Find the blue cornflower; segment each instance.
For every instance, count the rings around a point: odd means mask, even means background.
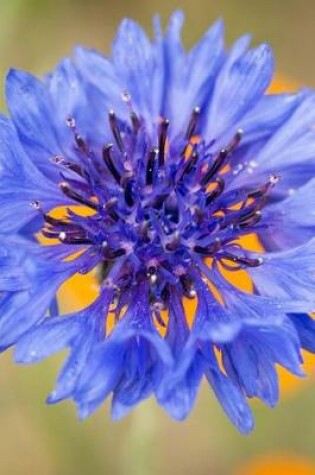
[[[247,398],[259,398],[271,407],[278,403],[277,363],[297,375],[301,375],[301,348],[315,352],[315,324],[308,314],[315,309],[315,248],[314,231],[315,179],[315,94],[307,89],[295,94],[267,95],[274,68],[272,52],[267,44],[249,50],[250,36],[241,37],[228,52],[224,46],[222,21],[215,23],[196,46],[187,53],[181,43],[182,12],[174,13],[164,35],[157,19],[154,23],[155,38],[152,43],[140,27],[129,19],[122,22],[109,57],[78,47],[73,59],[66,59],[42,81],[25,72],[11,70],[7,79],[6,94],[10,119],[0,116],[0,151],[1,163],[0,218],[4,244],[0,253],[0,284],[1,288],[0,347],[4,349],[15,344],[15,360],[20,363],[34,363],[68,346],[71,351],[48,402],[52,403],[71,397],[77,404],[81,418],[89,415],[112,393],[112,416],[119,419],[142,400],[154,394],[160,404],[177,420],[189,415],[204,375],[229,418],[243,433],[252,429],[253,421]],[[99,282],[98,296],[90,306],[72,314],[57,316],[56,290],[74,274],[94,272]],[[261,252],[251,250],[245,237],[253,234],[259,239]],[[237,283],[243,273],[250,280],[251,291]],[[186,300],[195,301],[194,315],[188,315]]]

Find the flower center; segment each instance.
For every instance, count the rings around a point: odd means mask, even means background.
[[[89,209],[89,216],[85,216],[68,207],[64,217],[56,218],[49,212],[43,212],[44,227],[41,231],[46,238],[55,240],[63,246],[68,246],[70,256],[80,250],[78,259],[80,272],[84,274],[97,267],[100,285],[115,289],[115,298],[143,279],[148,279],[150,286],[150,303],[155,308],[166,308],[168,304],[169,286],[180,284],[183,296],[193,299],[196,295],[191,269],[210,258],[226,270],[233,272],[240,269],[262,265],[262,259],[248,257],[241,251],[240,240],[247,234],[254,232],[261,218],[261,211],[271,190],[280,179],[273,175],[261,186],[255,190],[235,189],[232,184],[238,165],[235,152],[242,140],[242,131],[238,130],[229,144],[215,153],[215,142],[205,142],[198,129],[199,108],[194,108],[186,132],[173,137],[169,120],[163,118],[149,131],[141,118],[131,109],[128,121],[120,121],[112,110],[107,114],[114,143],[106,143],[101,151],[95,150],[77,130],[74,118],[68,117],[67,124],[73,132],[75,148],[72,158],[54,156],[53,161],[60,171],[61,180],[59,186],[67,202]],[[41,211],[41,204],[33,201],[33,205]]]

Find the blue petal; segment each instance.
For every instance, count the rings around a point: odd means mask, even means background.
[[[300,367],[302,361],[300,353],[299,342],[294,328],[286,317],[282,323],[272,325],[272,323],[266,324],[262,323],[258,324],[245,324],[242,330],[235,340],[222,346],[223,362],[228,375],[245,391],[248,397],[257,397],[263,400],[267,404],[272,407],[278,402],[278,381],[275,364],[280,364],[293,373],[299,376],[305,376]]]
[[[95,349],[89,357],[88,363],[84,368],[79,378],[73,398],[77,402],[80,417],[84,418],[90,415],[108,396],[118,383],[121,374],[124,351],[124,347],[116,343],[112,343],[107,341],[94,348]]]
[[[257,288],[262,295],[268,296],[276,298],[293,299],[300,301],[305,301],[305,311],[309,311],[313,310],[315,303],[314,289],[315,281],[315,238],[304,245],[287,251],[268,253],[263,254],[263,262],[261,266],[254,268],[248,270]]]
[[[64,269],[54,268],[51,264],[48,270],[44,263],[39,260],[34,261],[34,256],[30,255],[25,263],[25,268],[28,269],[28,277],[33,281],[30,289],[13,293],[1,301],[0,334],[0,347],[3,349],[13,344],[27,331],[43,319],[56,292],[60,285],[69,277],[70,273],[66,266]]]
[[[275,189],[273,194],[286,198],[290,190],[295,189],[309,181],[315,172],[314,158],[315,156],[315,134],[313,126],[315,119],[315,94],[308,91],[302,91],[301,95],[302,101],[293,113],[259,150],[252,154],[252,160],[254,160],[255,166],[251,168],[250,173],[246,173],[247,167],[245,167],[243,173],[238,174],[237,179],[233,181],[233,187],[247,187],[265,180],[267,175],[271,173],[279,175],[282,178]]]
[[[191,357],[183,369],[182,364],[182,355],[189,336],[189,330],[180,293],[173,288],[170,298],[170,316],[166,340],[172,351],[177,366],[180,366],[180,370],[175,368],[165,372],[164,378],[160,380],[157,390],[157,400],[166,410],[172,417],[178,420],[183,420],[189,415],[195,401],[199,387],[201,378],[203,374],[200,359],[195,353]]]
[[[315,353],[315,322],[313,318],[306,314],[289,314],[288,316],[291,320],[298,334],[302,347],[306,350],[310,352]]]
[[[244,134],[242,141],[242,145],[268,137],[276,131],[292,114],[305,97],[305,91],[294,94],[271,94],[263,96],[256,106],[252,109],[242,118],[237,127],[243,130]]]
[[[113,405],[113,418],[119,418],[128,413],[131,408],[145,398],[149,396],[158,384],[166,366],[172,365],[172,358],[165,342],[154,327],[151,321],[147,287],[147,283],[141,283],[133,292],[132,302],[122,320],[118,323],[109,337],[93,351],[80,377],[75,391],[74,398],[78,405],[81,417],[85,417],[95,410],[110,393],[114,392]]]
[[[82,48],[77,48],[75,62],[68,59],[63,60],[51,74],[47,77],[46,82],[54,108],[56,117],[59,125],[58,130],[58,136],[66,156],[72,160],[76,161],[77,157],[74,152],[73,141],[74,143],[73,132],[66,124],[67,117],[73,117],[75,120],[76,129],[88,144],[93,144],[93,149],[101,148],[107,141],[112,140],[108,120],[106,120],[106,110],[114,106],[113,102],[113,96],[109,98],[108,82],[113,84],[111,87],[112,90],[115,84],[115,91],[117,87],[116,81],[104,76],[104,72],[100,71],[97,77],[103,80],[97,80],[95,85],[95,77],[90,76],[96,57],[102,63],[103,58],[95,53],[87,51]],[[106,95],[103,90],[104,84],[107,86]],[[85,67],[84,71],[80,70]]]
[[[243,49],[247,44],[247,38],[245,38],[236,49],[238,56],[228,59],[227,64],[217,78],[214,93],[210,107],[207,125],[206,129],[209,136],[213,138],[218,138],[228,130],[235,130],[234,126],[242,117],[251,108],[260,100],[271,80],[273,73],[273,58],[269,45],[262,45],[255,49],[249,51],[240,56],[238,52],[238,47],[243,54]]]
[[[266,250],[282,250],[287,249],[304,244],[310,240],[315,234],[315,217],[314,213],[315,205],[315,179],[311,179],[307,184],[296,190],[291,189],[291,194],[285,199],[275,204],[268,206],[264,211],[261,224],[266,225],[262,233],[260,233],[260,237]]]
[[[141,113],[148,121],[152,123],[152,112],[156,114],[158,111],[152,111],[152,97],[155,94],[159,95],[161,91],[155,91],[152,96],[152,83],[157,66],[156,62],[155,51],[143,29],[132,20],[126,19],[122,21],[112,47],[112,57],[116,72],[122,83],[124,88],[131,96],[132,103],[136,111]]]
[[[18,363],[28,364],[40,361],[70,345],[71,342],[79,333],[84,331],[84,327],[82,319],[73,316],[71,317],[64,317],[48,318],[34,328],[30,330],[20,338],[15,347],[15,361]]]
[[[181,39],[181,31],[184,21],[184,16],[182,11],[176,11],[170,18],[164,41],[165,71],[165,90],[163,110],[163,116],[167,117],[173,125],[177,118],[177,117],[181,115],[179,109],[182,99],[182,94],[185,76],[185,69],[184,67],[186,55]]]
[[[107,108],[113,108],[117,114],[125,112],[125,109],[121,100],[121,94],[123,90],[122,79],[117,76],[114,66],[108,58],[98,53],[94,50],[85,48],[80,46],[75,48],[75,57],[74,61],[85,83],[85,87],[88,93],[88,98],[91,93],[93,87],[100,92],[99,99],[101,104],[107,104]]]
[[[108,310],[112,297],[112,291],[110,290],[102,293],[96,301],[90,306],[78,313],[62,317],[60,318],[69,319],[69,317],[77,322],[77,332],[69,342],[67,340],[65,343],[70,344],[71,350],[70,355],[60,373],[54,390],[49,396],[47,400],[48,404],[53,404],[73,395],[80,376],[88,363],[88,359],[95,347],[98,347],[100,341],[103,337],[105,323],[103,316],[108,314]]]
[[[236,343],[227,346],[223,350],[223,364],[228,376],[246,392],[247,397],[258,397],[271,407],[277,404],[279,395],[278,378],[274,365],[263,355],[259,355],[259,350],[245,341],[247,345],[243,346],[244,341],[240,338]]]
[[[175,135],[181,132],[187,128],[192,112],[195,107],[200,107],[204,115],[206,115],[206,111],[213,89],[215,78],[224,60],[225,55],[224,50],[224,23],[220,20],[214,23],[197,45],[187,54],[185,52],[181,43],[180,32],[184,16],[179,11],[171,21],[165,42],[166,69],[168,76],[166,83],[166,95],[167,97],[165,115],[170,119],[171,132]]]
[[[44,174],[49,177],[54,174],[55,169],[49,161],[50,156],[61,154],[61,150],[57,140],[55,125],[54,124],[52,104],[47,89],[43,83],[33,76],[25,72],[15,70],[11,70],[7,76],[6,89],[6,93],[8,108],[17,131],[24,148],[33,161]]]
[[[234,382],[221,372],[216,362],[212,351],[208,348],[204,348],[203,351],[205,354],[205,362],[206,360],[205,369],[206,377],[223,409],[232,422],[242,433],[247,434],[253,429],[254,423],[252,413],[246,401],[246,399],[242,392]]]

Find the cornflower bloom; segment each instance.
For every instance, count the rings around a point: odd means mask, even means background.
[[[71,352],[47,401],[51,404],[70,397],[76,402],[81,417],[86,417],[112,394],[112,416],[119,419],[152,394],[173,418],[184,419],[190,412],[204,376],[230,419],[244,434],[252,429],[253,419],[247,398],[258,398],[271,407],[278,402],[277,364],[299,376],[303,374],[301,348],[315,352],[315,325],[309,314],[314,310],[315,259],[314,220],[315,192],[315,96],[309,89],[293,94],[267,94],[274,70],[273,56],[268,44],[249,50],[250,36],[243,36],[227,51],[224,45],[222,21],[216,22],[193,49],[186,53],[181,41],[182,12],[174,13],[164,34],[157,18],[154,22],[155,37],[153,41],[131,20],[123,20],[114,41],[110,58],[78,46],[72,59],[64,59],[55,71],[40,80],[25,72],[11,70],[7,76],[6,95],[10,118],[0,116],[0,149],[1,167],[0,214],[2,239],[0,281],[1,292],[0,343],[2,351],[14,344],[17,363],[34,363],[68,346]],[[56,292],[73,275],[93,272],[98,282],[98,296],[91,305],[71,314],[58,315]],[[254,236],[259,244],[255,251],[249,244],[248,236]],[[246,289],[241,283],[245,275],[249,283]]]

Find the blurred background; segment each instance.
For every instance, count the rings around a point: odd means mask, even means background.
[[[0,358],[0,475],[18,475],[28,473],[35,475],[78,475],[90,473],[94,475],[166,475],[171,474],[192,475],[315,475],[315,360],[310,357],[306,359],[307,380],[299,381],[281,372],[281,405],[272,411],[254,402],[253,407],[256,417],[256,431],[248,437],[240,436],[223,414],[206,385],[202,388],[196,408],[186,423],[174,423],[151,401],[144,403],[122,422],[114,423],[110,421],[108,405],[104,407],[90,419],[82,423],[77,420],[74,407],[68,403],[48,408],[44,403],[45,397],[53,387],[55,375],[63,357],[59,356],[38,366],[21,368],[13,366],[10,353]],[[184,34],[185,43],[189,47],[195,42],[213,20],[220,16],[225,18],[228,43],[244,32],[252,32],[255,42],[266,41],[272,44],[277,58],[277,79],[273,90],[293,89],[296,85],[315,86],[314,42],[315,38],[315,0],[177,0],[115,0],[0,0],[0,63],[1,109],[5,110],[3,87],[5,75],[9,67],[25,69],[37,74],[48,72],[61,57],[70,54],[74,44],[83,44],[109,53],[111,40],[120,21],[125,16],[130,16],[142,23],[146,29],[150,30],[152,14],[160,12],[164,21],[175,8],[185,9],[187,19]]]

